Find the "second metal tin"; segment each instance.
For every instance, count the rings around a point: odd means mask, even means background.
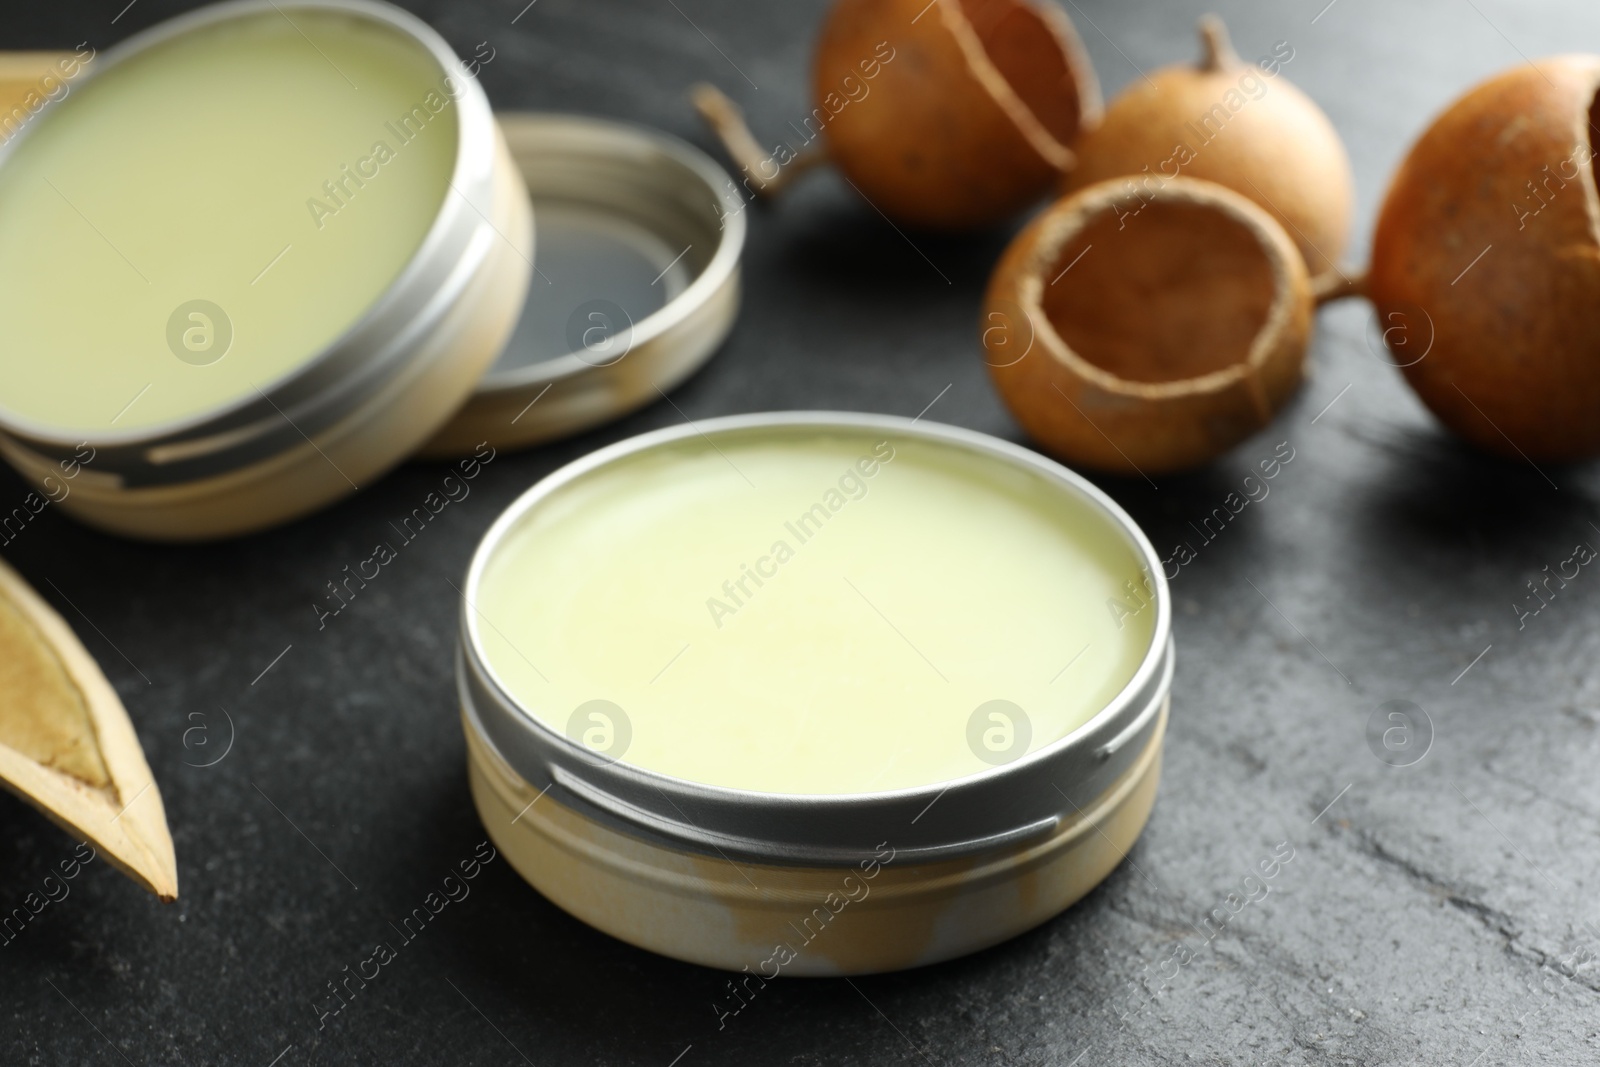
[[[464,587],[458,677],[473,796],[490,835],[524,877],[567,911],[633,944],[693,962],[763,974],[851,974],[919,965],[977,950],[1038,924],[1081,897],[1117,865],[1142,829],[1154,800],[1173,668],[1170,598],[1156,552],[1126,513],[1087,480],[1029,450],[967,430],[891,417],[827,413],[733,416],[646,434],[598,451],[548,476],[507,509],[479,546]],[[717,451],[736,442],[809,432],[880,434],[894,442],[927,442],[981,458],[1043,494],[1062,494],[1112,532],[1138,560],[1155,613],[1151,641],[1129,682],[1084,725],[1001,767],[913,788],[842,795],[784,794],[711,786],[601,757],[518,702],[491,668],[483,639],[500,628],[478,610],[486,569],[505,539],[562,496],[562,490],[612,466],[701,440]],[[808,935],[825,925],[826,940]],[[922,818],[937,803],[938,817]]]

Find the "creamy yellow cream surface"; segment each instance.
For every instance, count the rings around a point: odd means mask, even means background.
[[[1150,645],[1156,614],[1137,555],[1102,512],[1009,465],[924,439],[796,429],[708,442],[699,438],[600,469],[558,491],[522,518],[486,562],[476,596],[477,624],[490,669],[513,696],[551,727],[640,767],[714,785],[777,793],[860,793],[929,785],[988,769],[1024,730],[1031,752],[1085,723],[1129,681]]]
[[[253,395],[313,357],[357,321],[400,273],[419,246],[447,194],[459,139],[453,93],[461,90],[419,43],[371,21],[283,4],[281,9],[188,32],[75,86],[61,104],[38,115],[0,171],[0,410],[65,435],[137,430],[195,416]]]

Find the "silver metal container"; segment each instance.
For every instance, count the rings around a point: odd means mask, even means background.
[[[114,72],[120,64],[176,37],[232,20],[309,11],[338,13],[384,26],[421,45],[456,83],[458,141],[451,185],[419,249],[375,305],[329,347],[282,378],[233,403],[179,421],[129,432],[110,427],[85,441],[6,414],[0,396],[0,455],[37,484],[84,458],[84,443],[93,454],[60,506],[92,525],[123,534],[161,540],[197,540],[248,533],[315,510],[369,482],[424,443],[461,404],[500,350],[516,320],[533,262],[528,194],[496,126],[487,98],[444,40],[422,21],[392,5],[362,0],[238,0],[197,9],[134,36],[96,59],[73,92]],[[0,167],[51,119],[48,107],[0,152]]]
[[[977,950],[1040,923],[1082,896],[1118,864],[1142,828],[1154,799],[1173,667],[1170,596],[1155,549],[1123,509],[1083,477],[1025,448],[964,429],[885,416],[830,413],[785,413],[720,418],[645,434],[597,451],[549,475],[512,504],[480,542],[463,588],[458,683],[474,798],[491,836],[524,878],[566,910],[625,941],[696,963],[761,972],[776,942],[790,942],[847,879],[872,882],[857,904],[831,911],[827,949],[795,952],[777,968],[787,974],[850,974],[914,966]],[[710,442],[796,429],[878,432],[892,440],[920,439],[978,453],[1034,476],[1043,491],[1064,493],[1090,505],[1125,542],[1146,572],[1148,597],[1157,609],[1151,643],[1124,689],[1082,727],[1012,762],[956,780],[890,792],[838,795],[786,795],[713,787],[604,758],[537,719],[498,683],[487,664],[477,603],[487,564],[506,537],[559,490],[611,464],[699,437]],[[939,818],[920,818],[937,801]]]
[[[575,247],[562,249],[549,236],[541,237],[539,267],[530,278],[524,317],[565,325],[564,336],[545,337],[524,321],[459,413],[421,450],[425,456],[450,457],[468,454],[484,440],[498,449],[525,447],[585,430],[658,400],[707,362],[731,329],[740,301],[739,261],[746,232],[742,198],[724,171],[691,144],[641,126],[580,116],[502,112],[496,116],[533,200],[536,231],[557,228]],[[632,288],[659,291],[660,306],[642,315],[627,307],[620,280],[593,259],[598,249],[627,247],[655,280]]]

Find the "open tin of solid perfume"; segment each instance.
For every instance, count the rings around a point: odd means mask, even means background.
[[[551,474],[512,504],[483,538],[464,583],[458,677],[473,797],[491,838],[525,879],[569,913],[630,943],[688,961],[758,974],[853,974],[922,965],[977,950],[1037,925],[1083,896],[1120,863],[1146,822],[1155,798],[1173,666],[1170,597],[1155,550],[1126,513],[1084,478],[1022,447],[954,427],[870,414],[793,413],[726,417],[642,435],[598,451]]]
[[[248,533],[308,513],[364,486],[410,454],[467,455],[483,443],[515,448],[583,429],[657,399],[702,364],[726,335],[737,309],[744,205],[726,175],[700,152],[664,134],[606,120],[492,112],[474,74],[436,33],[408,13],[372,0],[239,0],[197,10],[136,35],[104,54],[13,54],[0,68],[0,88],[20,101],[0,124],[0,341],[17,358],[0,363],[0,454],[63,509],[104,530],[158,540],[199,540]]]
[[[496,116],[532,197],[539,254],[520,321],[501,354],[460,411],[423,450],[424,455],[446,457],[467,454],[484,440],[498,448],[523,447],[581,431],[657,400],[704,364],[730,330],[739,305],[739,261],[746,232],[742,198],[720,167],[694,147],[669,135],[634,125],[579,116],[501,112]]]
[[[51,103],[27,115],[0,150],[0,342],[12,357],[0,362],[0,454],[69,512],[107,530],[148,538],[192,540],[249,532],[309,512],[364,485],[411,452],[451,416],[499,352],[520,310],[532,257],[528,197],[480,88],[438,33],[397,7],[360,0],[242,0],[199,9],[131,37],[91,62]],[[71,494],[59,494],[62,474],[74,475]]]

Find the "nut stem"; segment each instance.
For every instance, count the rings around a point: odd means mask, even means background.
[[[1206,14],[1197,22],[1202,49],[1202,57],[1198,67],[1201,71],[1212,73],[1237,68],[1243,63],[1233,47],[1225,24],[1221,18],[1214,14]]]
[[[765,150],[752,133],[741,110],[736,103],[714,86],[702,82],[692,89],[692,98],[695,108],[711,128],[735,164],[744,174],[746,187],[765,197],[776,195],[797,176],[829,158],[827,152],[818,141],[796,154],[786,163],[778,164],[774,153]]]
[[[1348,272],[1335,267],[1323,272],[1312,279],[1311,283],[1313,299],[1318,307],[1331,302],[1352,297],[1366,297],[1367,275],[1363,272]]]

